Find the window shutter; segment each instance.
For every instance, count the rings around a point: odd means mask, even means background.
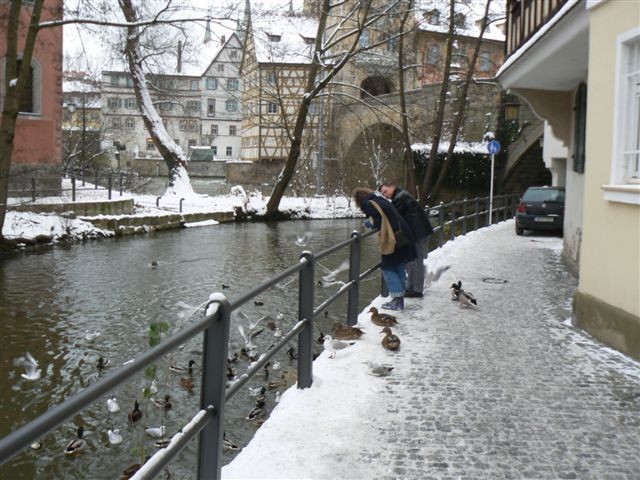
[[[586,126],[587,87],[585,83],[581,83],[576,93],[574,110],[575,114],[574,131],[573,166],[573,170],[578,173],[584,173],[585,163],[585,148]]]

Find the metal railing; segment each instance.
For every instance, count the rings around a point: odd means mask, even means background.
[[[492,203],[489,197],[478,197],[442,203],[429,209],[433,213],[437,213],[438,225],[434,228],[434,232],[428,239],[428,251],[432,250],[443,245],[446,241],[455,239],[457,235],[464,235],[468,232],[482,227],[489,226],[489,210],[493,211],[491,223],[496,223],[514,217],[521,194],[494,195]]]
[[[119,193],[119,196],[123,196],[124,189],[133,181],[139,177],[135,172],[99,169],[72,169],[64,172],[60,175],[34,176],[23,178],[21,184],[12,187],[10,183],[9,197],[24,199],[22,203],[36,202],[38,198],[49,196],[71,196],[71,201],[76,202],[77,190],[81,188],[85,190],[87,181],[92,182],[90,189],[105,191],[107,199],[112,200],[114,193]],[[69,179],[71,183],[70,188],[60,188],[52,189],[50,183],[54,181],[59,184],[64,179]],[[42,185],[38,180],[46,179],[47,186]]]
[[[313,335],[314,319],[346,292],[348,292],[347,325],[357,324],[360,281],[372,274],[379,268],[379,263],[360,273],[360,257],[362,240],[376,233],[372,231],[362,234],[354,230],[350,238],[315,255],[308,251],[303,252],[298,263],[230,302],[222,293],[213,294],[204,308],[204,316],[140,355],[130,362],[0,440],[0,464],[5,463],[37,440],[140,372],[156,360],[174,350],[194,336],[203,333],[203,353],[200,410],[180,432],[173,436],[168,446],[149,459],[132,478],[139,479],[152,478],[163,470],[168,464],[195,436],[199,434],[198,461],[198,479],[219,479],[221,474],[223,443],[223,425],[225,405],[239,390],[297,335],[298,345],[298,388],[308,388],[312,385]],[[298,320],[294,327],[228,388],[226,375],[231,313],[257,296],[294,274],[299,274],[298,309]],[[315,283],[314,275],[316,262],[346,247],[350,247],[350,260],[349,281],[314,309]]]
[[[308,251],[302,253],[299,262],[230,302],[222,293],[213,294],[204,308],[204,316],[107,376],[0,440],[0,464],[5,463],[37,440],[69,419],[119,385],[125,382],[154,362],[200,333],[204,333],[200,410],[180,432],[173,436],[168,446],[151,457],[132,478],[137,479],[152,478],[163,470],[169,463],[195,436],[199,434],[198,463],[198,479],[220,479],[222,462],[224,406],[239,390],[297,335],[298,345],[298,361],[297,378],[298,388],[308,388],[312,385],[313,335],[314,319],[347,292],[347,324],[351,326],[357,323],[360,282],[375,272],[381,266],[377,264],[361,272],[360,264],[362,240],[378,232],[374,230],[363,234],[354,231],[350,238],[315,255]],[[298,320],[294,327],[285,335],[228,388],[226,375],[231,313],[294,274],[299,274],[298,307]],[[454,239],[458,228],[462,234],[488,224],[489,197],[483,197],[441,204],[431,210],[437,209],[440,222],[429,239],[437,238],[440,247],[449,239]],[[316,282],[314,276],[316,262],[346,247],[350,248],[348,281],[314,309]],[[495,223],[513,216],[519,195],[494,196],[493,208]],[[469,213],[469,205],[473,206],[473,212]],[[473,229],[468,223],[473,219]]]

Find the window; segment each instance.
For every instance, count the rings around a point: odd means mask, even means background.
[[[479,71],[483,72],[487,72],[490,71],[491,67],[491,57],[489,52],[485,50],[480,53],[479,58]]]
[[[270,42],[272,42],[277,43],[281,41],[281,35],[273,34],[267,34],[267,37]]]
[[[440,55],[441,57],[440,45],[436,44],[429,44],[427,48],[425,63],[431,65],[435,65],[440,63]]]
[[[200,109],[200,101],[190,100],[188,101],[187,102],[187,110],[194,111],[199,111]]]
[[[174,106],[174,104],[170,102],[162,102],[160,103],[159,104],[159,110],[164,111],[169,111],[173,110]]]
[[[275,85],[277,82],[277,76],[275,72],[271,71],[266,73],[266,80],[267,84],[271,85]]]
[[[233,150],[231,146],[227,146],[226,149],[226,156],[228,157],[232,157]]]
[[[236,59],[238,56],[238,51],[237,49],[233,49],[229,51],[229,57],[232,59]]]
[[[135,118],[131,117],[126,117],[125,120],[125,128],[130,129],[135,129]]]
[[[640,205],[640,137],[640,26],[618,36],[617,43],[616,86],[616,95],[613,107],[614,118],[613,127],[613,142],[611,182],[615,187],[604,185],[604,198],[607,200]]]
[[[215,103],[216,103],[215,99],[211,98],[207,99],[207,116],[210,117],[214,117],[215,115]]]
[[[274,114],[278,112],[278,104],[274,102],[268,102],[267,107],[267,112],[271,114]]]
[[[146,150],[153,150],[155,149],[155,145],[154,144],[153,139],[149,138],[147,138],[146,143]]]
[[[212,124],[210,128],[211,135],[213,136],[217,136],[218,134],[218,125],[216,124]]]
[[[199,80],[193,79],[190,82],[190,90],[198,90],[199,88]]]
[[[108,97],[107,101],[107,105],[109,109],[113,109],[120,108],[122,104],[122,99],[118,97]]]
[[[238,90],[239,86],[239,80],[237,79],[230,78],[228,79],[227,80],[227,89],[231,91],[233,91]]]
[[[236,112],[238,109],[238,101],[234,99],[230,99],[226,100],[226,110],[229,112]]]
[[[128,76],[126,78],[126,86],[129,87],[133,87],[133,82],[132,77]]]
[[[229,135],[232,136],[236,136],[237,128],[236,130],[236,125],[230,125],[229,128]]]
[[[440,25],[440,12],[436,9],[432,10],[424,13],[423,15],[427,23],[435,26]]]
[[[218,64],[217,67],[217,71],[220,72],[224,72],[225,65],[223,64]]]
[[[118,117],[112,117],[111,120],[111,128],[114,129],[120,129],[121,127],[121,119]]]
[[[111,74],[110,78],[110,82],[112,87],[119,87],[120,83],[120,76],[116,74]]]
[[[181,119],[179,122],[179,129],[183,131],[193,131],[197,130],[197,122],[194,120],[185,119]]]
[[[463,28],[465,27],[466,19],[465,15],[461,13],[456,13],[454,16],[454,25],[459,28]]]
[[[312,102],[309,106],[308,114],[315,115],[319,113],[319,107],[318,103],[314,102]]]
[[[217,146],[211,146],[212,153],[214,157],[217,156]]]
[[[303,37],[304,39],[305,44],[308,45],[314,46],[315,44],[315,38],[311,37]]]
[[[195,139],[188,139],[188,146],[189,148],[193,147],[197,145],[197,140]]]
[[[125,108],[130,109],[135,109],[136,107],[136,101],[135,97],[129,97],[125,99]]]
[[[210,90],[214,90],[217,89],[218,83],[217,78],[209,77],[207,78],[206,79],[206,88]]]
[[[38,113],[38,110],[35,105],[34,98],[34,94],[36,93],[33,63],[29,71],[28,75],[28,79],[26,83],[25,89],[24,96],[20,101],[19,112],[24,113]],[[17,72],[19,73],[22,64],[22,60],[18,59],[17,62]]]

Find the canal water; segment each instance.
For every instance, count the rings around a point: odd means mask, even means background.
[[[296,262],[304,248],[317,252],[348,238],[351,232],[360,227],[361,219],[283,222],[224,224],[213,227],[189,229],[17,252],[0,258],[0,322],[2,345],[0,352],[0,438],[40,415],[148,348],[161,324],[171,332],[179,330],[194,315],[203,315],[196,309],[213,291],[223,291],[230,300]],[[200,335],[171,356],[157,362],[155,371],[149,371],[112,392],[122,409],[116,413],[107,412],[107,396],[43,438],[40,450],[27,450],[0,468],[0,478],[22,479],[43,478],[86,479],[118,478],[125,468],[156,452],[153,439],[143,429],[165,424],[167,437],[174,434],[198,411],[202,339]],[[296,321],[298,282],[271,290],[232,316],[230,353],[239,351],[243,343],[237,328],[267,315],[277,320],[285,334]],[[247,444],[259,426],[245,418],[256,402],[245,387],[227,406],[226,435],[241,446]],[[267,412],[275,406],[275,395],[295,383],[296,363],[283,354],[277,358],[281,367],[249,383],[251,388],[275,384],[265,394]],[[194,478],[197,442],[192,442],[170,468],[170,478]],[[346,301],[339,301],[317,320],[317,330],[328,331],[335,320],[344,322]],[[16,360],[29,352],[37,359],[43,376],[34,382],[22,378],[23,369]],[[360,309],[379,293],[380,277],[378,273],[361,285]],[[76,455],[66,455],[63,450],[81,425],[84,429],[85,451]],[[169,365],[184,365],[194,359],[193,390],[184,390],[180,380],[189,376],[169,370]],[[372,237],[363,242],[362,270],[380,260]],[[322,261],[324,267],[333,270],[349,257],[347,248]],[[256,338],[259,350],[265,350],[278,339],[266,328]],[[142,420],[130,426],[127,418],[136,399],[141,402]],[[316,306],[340,286],[317,287]],[[170,395],[172,408],[166,412],[150,400]],[[110,445],[107,430],[119,429],[123,443]],[[247,370],[249,361],[243,357],[232,367],[240,374]],[[310,239],[306,248],[296,244],[297,236],[309,231]],[[87,340],[87,332],[100,332],[94,340]],[[97,367],[100,356],[108,365],[101,370]],[[225,463],[231,460],[235,452],[226,451]],[[347,271],[338,274],[338,280],[346,280]],[[150,394],[153,378],[158,392]],[[316,279],[324,272],[317,268]]]

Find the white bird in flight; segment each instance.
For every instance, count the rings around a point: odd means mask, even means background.
[[[296,245],[297,245],[301,247],[306,247],[312,236],[311,232],[304,232],[303,235],[296,234],[296,242],[295,240]]]
[[[24,357],[20,357],[16,363],[21,366],[25,368],[25,373],[20,374],[22,378],[32,381],[37,380],[41,377],[41,369],[38,369],[38,363],[32,355],[28,351]]]

